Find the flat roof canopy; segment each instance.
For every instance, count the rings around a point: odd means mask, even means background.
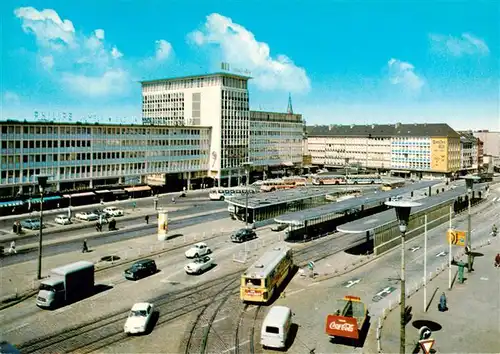
[[[339,226],[337,226],[337,231],[347,233],[362,233],[370,231],[388,224],[397,221],[396,215],[394,209],[390,209],[380,213],[362,218]],[[440,205],[452,202],[457,198],[466,194],[466,188],[462,186],[429,197],[418,200],[422,205],[411,209],[412,214],[417,212],[426,210],[434,207]],[[480,191],[484,189],[487,184],[478,184],[474,186],[474,191]]]
[[[404,195],[413,191],[434,186],[435,185],[441,183],[441,181],[426,181],[422,182],[416,182],[411,185],[389,191],[377,191],[371,192],[357,198],[350,199],[340,202],[336,202],[322,206],[305,210],[285,214],[275,218],[275,222],[296,225],[303,225],[305,221],[313,220],[325,216],[344,212],[353,209],[358,208],[364,205],[384,201],[388,198]]]
[[[255,194],[249,194],[248,199],[248,209],[255,209],[285,203],[303,200],[308,198],[319,197],[338,192],[362,190],[364,188],[376,188],[373,186],[356,186],[352,187],[339,186],[335,187],[304,187],[300,188]],[[226,198],[227,203],[241,207],[246,207],[246,196],[242,196],[238,197]]]

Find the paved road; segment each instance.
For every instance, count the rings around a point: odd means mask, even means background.
[[[118,224],[118,228],[124,228],[119,232],[115,232],[106,237],[106,231],[101,232],[103,237],[93,238],[87,242],[91,249],[96,248],[102,245],[135,238],[150,237],[154,233],[157,228],[154,218],[151,223],[139,229],[135,228],[127,230],[126,226],[137,225],[137,221],[131,221],[124,225]],[[224,211],[206,215],[196,216],[176,221],[175,217],[179,217],[197,213],[208,212],[215,207],[208,208],[208,206],[204,208],[192,208],[171,213],[169,217],[174,218],[169,224],[169,230],[175,230],[192,225],[201,224],[211,221],[227,218],[227,212]],[[58,244],[43,246],[43,256],[49,256],[79,250],[82,248],[82,241],[80,239]],[[13,264],[20,263],[36,259],[39,252],[35,249],[28,252],[10,256],[3,257],[0,263],[0,268]],[[74,236],[80,234],[86,234],[81,230],[67,232],[66,236]]]

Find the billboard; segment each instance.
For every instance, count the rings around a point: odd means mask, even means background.
[[[167,236],[168,228],[168,212],[159,210],[161,211],[158,211],[158,241],[162,241],[166,240]]]
[[[433,171],[437,171],[448,172],[448,138],[431,138],[431,168]]]
[[[325,330],[328,335],[338,337],[345,337],[354,339],[358,339],[359,335],[357,323],[356,318],[351,317],[347,317],[335,315],[328,315],[326,322],[326,328]]]

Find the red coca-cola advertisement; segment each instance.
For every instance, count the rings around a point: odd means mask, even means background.
[[[359,339],[359,335],[357,323],[356,319],[352,317],[346,317],[334,315],[328,315],[326,321],[326,328],[325,330],[328,335],[333,336],[342,337],[346,337],[354,339]]]

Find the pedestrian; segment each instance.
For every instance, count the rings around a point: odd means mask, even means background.
[[[495,267],[500,267],[500,253],[497,253],[496,257],[495,258]]]
[[[10,243],[10,247],[8,251],[9,253],[10,254],[17,254],[15,241],[14,240]]]
[[[440,300],[438,306],[438,310],[441,312],[447,311],[448,310],[447,305],[447,301],[445,293],[443,292],[440,298]]]
[[[147,215],[146,214],[145,219],[146,224],[149,224],[149,216]]]
[[[176,198],[172,197],[172,203],[176,204],[175,203],[175,199]]]
[[[86,253],[89,252],[88,245],[87,246],[87,242],[86,238],[83,242],[82,253]]]

